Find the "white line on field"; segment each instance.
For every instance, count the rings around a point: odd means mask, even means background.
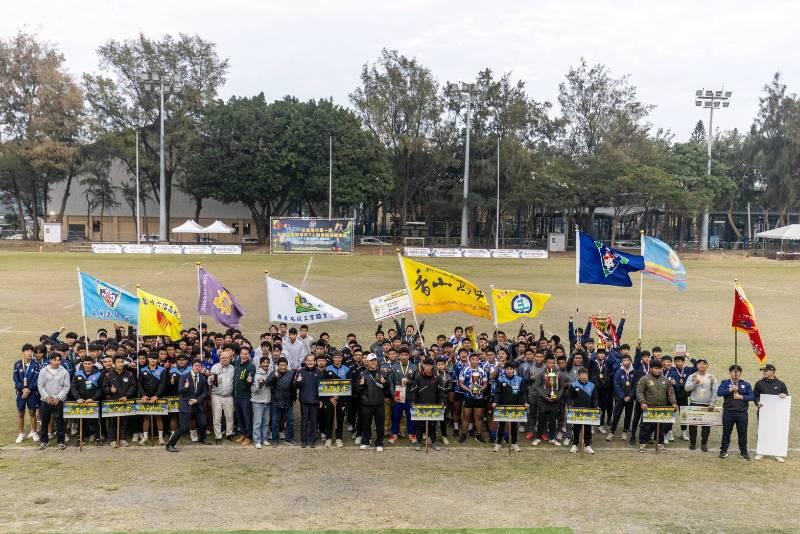
[[[1,329],[0,330],[0,334],[12,331],[11,329],[14,327],[5,327]]]
[[[301,289],[304,289],[306,281],[308,277],[313,260],[313,255],[310,255],[306,270],[301,284]]]
[[[77,301],[70,304],[63,306],[63,309],[68,309],[72,308],[80,303]]]
[[[162,271],[157,273],[156,272],[155,276],[158,276],[163,274],[164,272]]]

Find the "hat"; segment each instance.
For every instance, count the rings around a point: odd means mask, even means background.
[[[767,364],[759,370],[763,371],[767,371],[770,370],[774,372],[776,369],[774,365],[772,364]]]
[[[369,353],[366,357],[366,361],[368,361],[377,360],[377,356],[373,353]]]

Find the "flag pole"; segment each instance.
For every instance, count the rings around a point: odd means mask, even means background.
[[[492,317],[495,329],[494,334],[496,342],[497,339],[497,335],[499,328],[498,321],[493,294],[495,287],[494,285],[490,285],[490,293],[489,298]]]
[[[201,264],[198,260],[196,263],[197,276],[198,290],[198,303],[200,305],[201,293],[201,287],[200,268]],[[198,318],[199,320],[198,327],[201,355],[202,353],[203,342],[202,325],[202,314],[198,312]],[[198,310],[201,308],[198,304]]]
[[[580,246],[579,229],[577,223],[575,226],[575,235],[576,257],[576,317],[579,313],[579,298],[580,276]]]
[[[85,314],[85,303],[84,299],[83,286],[81,276],[81,272],[79,267],[77,267],[77,274],[79,286],[79,290],[81,303],[81,313],[83,324],[85,340],[85,344],[88,354],[90,340],[88,334],[88,332]]]
[[[734,364],[738,366],[738,329],[734,326],[734,359],[735,357]],[[738,279],[734,279],[735,295],[737,295],[736,288],[738,283]],[[734,297],[737,298],[739,297]]]
[[[405,268],[399,248],[396,248],[397,257],[399,262],[400,267],[405,288],[409,297],[411,304],[412,311],[412,315],[416,328],[418,334],[423,342],[424,344],[424,339],[419,329],[419,325],[416,313],[416,308],[415,304],[407,279]]]
[[[639,307],[639,335],[638,337],[641,341],[642,337],[643,324],[642,326],[643,318],[643,288],[644,280],[643,275],[644,271],[642,270],[640,273],[640,284]],[[644,257],[644,251],[645,247],[644,242],[644,230],[640,230],[640,251],[642,256]]]
[[[137,373],[136,374],[138,381],[139,375],[140,367],[138,363],[138,356],[140,348],[140,341],[141,337],[139,328],[140,328],[139,322],[137,320],[136,337],[136,354],[134,360],[134,364],[136,368]],[[139,294],[140,284],[136,284],[137,294],[137,298]],[[119,428],[119,417],[117,420],[117,425]],[[117,440],[119,442],[119,436]]]
[[[269,286],[268,282],[269,278],[269,274],[268,270],[264,270],[265,280],[265,284],[266,292],[265,290],[266,300],[267,321],[268,329],[270,325],[269,302]]]

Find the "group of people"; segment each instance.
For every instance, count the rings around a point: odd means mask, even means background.
[[[731,365],[726,380],[717,380],[704,357],[688,360],[684,354],[665,355],[659,346],[644,351],[638,339],[632,355],[630,345],[621,343],[625,313],[617,326],[609,322],[592,338],[592,321],[577,330],[570,316],[566,345],[557,334],[546,335],[540,322],[538,335],[521,325],[514,339],[499,331],[476,335],[472,327],[456,327],[451,335],[438,334],[431,345],[424,342],[422,322],[418,329],[401,319],[385,332],[380,324],[367,348],[351,333],[338,349],[325,331],[312,338],[307,326],[272,325],[254,345],[236,329],[210,333],[205,325],[185,330],[177,342],[155,337],[138,338],[132,327],[98,331],[93,341],[63,329],[41,337],[36,345],[24,344],[13,371],[19,427],[18,444],[29,438],[45,450],[53,434],[60,450],[76,432],[76,420],[64,420],[64,402],[93,403],[134,400],[148,404],[177,397],[178,413],[83,419],[83,441],[127,447],[129,441],[147,446],[151,439],[174,453],[182,436],[205,445],[230,440],[247,447],[295,445],[295,411],[300,415],[300,447],[343,447],[347,437],[363,450],[373,448],[378,451],[404,437],[419,451],[426,442],[437,451],[451,439],[492,443],[495,452],[505,443],[518,452],[520,438],[534,447],[564,445],[593,455],[592,436],[597,432],[610,442],[617,436],[644,451],[653,442],[661,453],[677,437],[697,449],[698,426],[660,425],[642,420],[648,409],[660,407],[702,406],[714,411],[718,398],[722,398],[722,433],[719,457],[727,458],[732,432],[736,428],[740,455],[748,461],[747,436],[749,404],[760,405],[760,395],[788,395],[786,385],[775,376],[775,366],[766,364],[762,376],[753,386],[741,378],[741,366]],[[445,419],[425,424],[412,418],[413,405],[444,406]],[[599,426],[569,422],[568,408],[589,408],[599,412]],[[526,407],[527,420],[508,423],[493,420],[503,406]],[[347,385],[336,395],[320,395],[320,383],[328,380]],[[707,453],[711,426],[700,426],[699,448]]]

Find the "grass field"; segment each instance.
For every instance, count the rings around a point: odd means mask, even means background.
[[[734,455],[723,462],[712,453],[689,452],[679,440],[666,457],[639,454],[617,440],[610,446],[598,440],[594,457],[579,458],[557,449],[527,450],[513,457],[470,445],[426,456],[404,446],[390,447],[381,457],[354,449],[301,451],[297,449],[251,450],[184,447],[184,452],[168,457],[158,448],[46,451],[12,445],[17,432],[10,371],[21,344],[60,327],[82,332],[75,267],[132,290],[138,282],[144,289],[175,300],[183,312],[185,326],[196,322],[196,258],[227,285],[246,309],[242,330],[253,340],[266,328],[264,271],[299,286],[308,265],[308,256],[150,257],[0,251],[0,336],[2,340],[0,398],[0,499],[0,531],[181,530],[565,527],[588,532],[636,532],[797,530],[799,464],[791,451],[787,464],[744,462]],[[800,294],[800,264],[717,254],[683,258],[689,273],[689,291],[681,293],[657,281],[645,280],[644,347],[685,342],[693,356],[708,356],[711,372],[723,379],[733,358],[733,334],[730,324],[734,277],[739,277],[755,307],[767,353],[792,393],[800,386],[792,335]],[[611,312],[616,321],[624,308],[629,315],[622,341],[633,343],[638,333],[638,276],[633,289],[584,286],[576,294],[573,257],[557,256],[547,260],[431,260],[436,265],[465,276],[483,287],[528,288],[554,295],[540,317],[547,331],[566,337],[567,318],[580,302],[579,325],[590,311]],[[314,257],[305,289],[348,312],[350,321],[323,325],[338,345],[351,330],[366,344],[375,332],[367,299],[402,287],[395,256]],[[450,333],[455,325],[474,324],[478,332],[491,330],[490,322],[453,314],[427,317],[425,334]],[[746,338],[739,336],[739,359],[746,379],[754,383],[760,374]],[[790,447],[799,448],[797,408],[793,410]],[[755,412],[750,413],[750,447],[755,448]],[[712,452],[719,442],[718,429],[711,436]],[[90,333],[103,323],[89,322]]]

